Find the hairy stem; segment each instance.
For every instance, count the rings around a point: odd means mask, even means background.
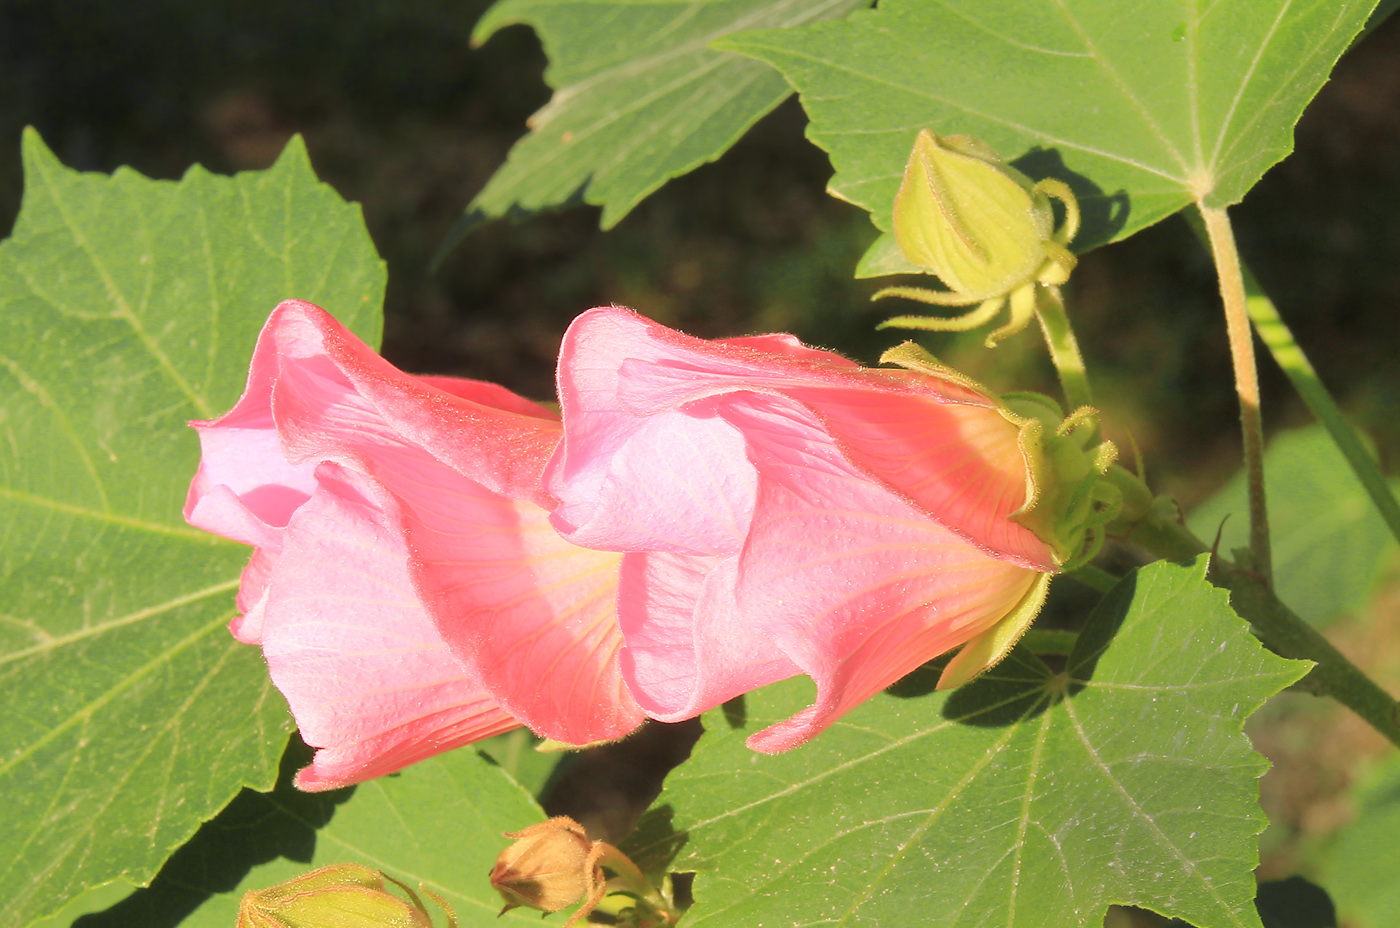
[[[1374,458],[1345,418],[1271,301],[1245,266],[1243,270],[1249,316],[1261,339],[1314,416],[1324,425],[1335,444],[1345,457],[1394,536],[1400,541],[1400,506]]]
[[[1225,210],[1198,204],[1206,228],[1217,271],[1224,308],[1240,411],[1243,445],[1243,462],[1247,481],[1250,513],[1250,545],[1253,562],[1252,567],[1267,587],[1272,585],[1272,562],[1263,473],[1263,436],[1258,379],[1242,272],[1231,225]]]
[[[1213,583],[1230,591],[1232,607],[1251,624],[1265,645],[1282,656],[1313,661],[1316,665],[1304,681],[1320,695],[1329,696],[1353,711],[1389,740],[1400,747],[1400,704],[1312,627],[1278,599],[1269,585],[1253,570],[1243,569],[1216,555],[1210,575]],[[1189,562],[1209,549],[1176,519],[1154,517],[1144,520],[1134,530],[1130,538],[1165,559]]]
[[[1054,365],[1058,373],[1069,407],[1093,406],[1092,394],[1085,365],[1057,287],[1036,286],[1036,313]]]

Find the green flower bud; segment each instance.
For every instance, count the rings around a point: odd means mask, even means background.
[[[266,889],[248,891],[240,902],[237,928],[433,928],[432,922],[419,896],[403,884],[375,870],[355,864],[343,864],[318,869],[288,882]],[[446,913],[449,928],[456,928],[455,914],[439,896],[428,893]],[[403,890],[407,898],[391,893],[385,885],[386,878]]]
[[[1045,243],[1053,233],[1053,212],[1048,198],[1023,173],[1003,163],[992,149],[972,137],[955,135],[941,138],[926,129],[919,133],[894,205],[894,234],[908,259],[927,268],[969,304],[1004,295],[1028,281],[1045,260]]]
[[[989,346],[1026,326],[1035,313],[1037,286],[1055,287],[1066,282],[1077,260],[1065,247],[1079,228],[1078,204],[1068,186],[1052,178],[1035,182],[1005,162],[986,144],[967,136],[938,136],[926,129],[918,133],[894,206],[893,229],[899,248],[911,263],[938,277],[949,289],[944,292],[916,287],[892,287],[879,291],[874,298],[898,296],[943,306],[978,306],[961,317],[896,317],[882,326],[965,332],[990,321],[1010,302],[1011,320],[988,338]],[[1062,200],[1066,211],[1065,225],[1056,231],[1050,198]]]

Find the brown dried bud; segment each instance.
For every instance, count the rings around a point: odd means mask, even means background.
[[[249,890],[241,900],[237,928],[432,928],[432,922],[421,900],[413,890],[375,870],[356,864],[342,864],[319,869],[287,882],[264,890]],[[439,896],[428,893],[446,912],[449,928],[455,928],[456,922],[453,912]],[[387,878],[407,894],[407,899],[393,893],[384,885]]]
[[[604,894],[606,886],[599,860],[606,845],[590,840],[581,825],[565,815],[504,836],[518,839],[501,853],[491,872],[490,881],[506,902],[502,913],[516,907],[529,907],[548,913],[556,912],[587,897],[587,904],[570,920],[569,924],[591,911]]]

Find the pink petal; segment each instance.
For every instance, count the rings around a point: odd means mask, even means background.
[[[606,436],[611,448],[602,467],[587,475],[593,491],[587,496],[571,491],[554,512],[552,522],[562,535],[577,544],[623,551],[652,551],[699,555],[726,555],[738,552],[751,515],[757,478],[751,467],[733,467],[731,462],[744,460],[744,438],[733,426],[718,418],[700,418],[681,412],[663,412],[632,423],[623,443]],[[598,433],[585,432],[569,446],[570,455],[589,456],[589,442]],[[546,471],[546,487],[552,487],[552,474]]]
[[[263,625],[263,648],[274,682],[287,698],[305,740],[318,749],[312,765],[297,775],[297,787],[310,790],[332,789],[388,773],[435,754],[515,727],[518,723],[488,696],[443,640],[417,595],[409,571],[409,552],[392,497],[357,475],[329,463],[318,468],[319,487],[310,501],[294,514],[271,578]]]
[[[747,691],[803,672],[777,649],[761,627],[745,620],[734,601],[737,558],[702,558],[663,554],[630,554],[624,559],[619,592],[619,620],[627,643],[621,654],[622,671],[632,692],[647,715],[667,723],[690,718]]]
[[[443,693],[456,693],[470,682],[472,699],[442,707],[418,693],[430,730],[456,732],[447,740],[473,740],[511,715],[560,740],[579,742],[621,737],[643,718],[621,680],[616,654],[621,645],[615,614],[618,556],[570,546],[549,527],[539,475],[561,432],[556,415],[495,385],[448,378],[416,378],[395,370],[322,310],[291,300],[274,311],[260,337],[245,396],[228,416],[201,425],[206,460],[191,492],[191,512],[210,515],[207,526],[260,545],[243,577],[238,604],[245,614],[230,626],[240,641],[262,642],[270,660],[294,643],[299,663],[277,665],[286,682],[336,622],[287,622],[293,591],[319,568],[315,556],[355,537],[308,540],[304,529],[297,558],[282,564],[284,526],[309,525],[326,494],[345,507],[353,489],[360,505],[383,508],[377,552],[360,580],[366,584],[387,570],[393,584],[413,590],[415,621],[433,621],[432,646],[456,675],[442,683]],[[326,753],[307,782],[341,782],[350,774],[330,772],[406,763],[419,744],[394,728],[384,739],[361,737],[339,755]],[[309,716],[325,747],[338,743],[337,724],[351,725],[373,707],[346,697],[350,716]],[[339,624],[376,621],[374,607],[348,604]],[[361,653],[330,638],[324,661],[362,660]],[[347,669],[346,685],[363,688],[381,668],[369,663],[361,677]],[[326,552],[332,575],[354,559]],[[311,581],[312,600],[335,595]],[[306,707],[312,688],[306,680],[297,682]],[[406,593],[394,608],[408,609]]]
[[[758,461],[761,478],[758,500],[738,583],[737,601],[756,629],[818,683],[817,703],[801,714],[750,737],[749,746],[764,752],[782,751],[806,741],[852,707],[924,663],[981,633],[1009,612],[1029,590],[1038,572],[989,556],[937,523],[897,494],[863,476],[829,446],[816,442],[780,450],[770,445]],[[785,408],[756,397],[743,412],[755,422],[746,435],[782,420],[781,431],[789,435],[803,427]],[[811,421],[805,425],[816,433],[821,428]]]
[[[398,470],[389,476],[394,492],[403,503],[415,579],[442,634],[504,708],[542,735],[574,745],[619,738],[639,726],[643,717],[622,681],[616,657],[622,643],[615,616],[620,555],[581,548],[562,539],[550,526],[547,512],[530,502],[506,499],[448,470],[420,483]]]
[[[500,403],[508,391],[488,385],[461,383],[450,392],[441,388],[444,378],[417,378],[397,370],[318,307],[298,301],[285,301],[271,315],[263,334],[276,343],[282,363],[273,393],[274,416],[289,460],[333,459],[371,474],[382,456],[402,447],[417,449],[497,493],[551,505],[540,486],[540,472],[560,437],[558,422],[542,408],[515,397],[504,407],[480,402]]]
[[[729,344],[691,338],[618,308],[604,308],[581,315],[566,334],[560,360],[560,398],[568,425],[565,441],[546,472],[550,492],[562,501],[556,525],[588,544],[615,544],[622,536],[607,530],[633,520],[611,500],[628,498],[627,492],[605,492],[614,457],[649,420],[670,413],[727,418],[727,398],[756,394],[779,397],[803,407],[823,424],[821,435],[804,437],[837,446],[852,464],[909,499],[930,517],[995,555],[1036,569],[1054,569],[1053,552],[1032,533],[1007,518],[1027,500],[1026,465],[1019,451],[1016,426],[1004,417],[996,401],[961,383],[897,370],[868,370],[814,349],[773,351],[772,337]]]

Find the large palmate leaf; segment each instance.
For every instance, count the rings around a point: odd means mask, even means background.
[[[536,29],[550,59],[545,78],[555,92],[550,102],[530,119],[531,132],[514,146],[505,163],[468,207],[467,223],[501,216],[516,208],[532,210],[562,204],[580,195],[585,202],[603,207],[601,226],[611,228],[642,199],[668,181],[722,155],[745,131],[792,92],[782,77],[764,64],[707,48],[709,41],[738,30],[786,27],[842,16],[868,0],[503,0],[486,12],[474,31],[474,41],[483,41],[506,24],[527,23]]]
[[[1056,175],[1073,186],[1085,211],[1085,228],[1074,244],[1080,250],[1131,234],[1197,200],[1214,207],[1238,202],[1265,170],[1291,151],[1293,126],[1369,13],[1376,0],[1311,3],[1277,0],[1242,3],[1212,3],[1147,0],[886,0],[877,10],[856,13],[845,21],[731,36],[715,44],[772,63],[798,89],[811,120],[809,137],[828,152],[836,169],[831,192],[870,210],[875,223],[888,233],[894,197],[918,129],[977,135],[1034,176]]]
[[[1264,460],[1277,593],[1300,616],[1319,626],[1361,607],[1380,579],[1384,567],[1395,558],[1395,545],[1383,520],[1371,504],[1370,498],[1322,426],[1314,426],[1279,435],[1269,443]],[[1226,552],[1248,545],[1248,499],[1242,472],[1217,494],[1193,510],[1188,523],[1198,538],[1213,539],[1219,534],[1219,550]]]
[[[309,760],[310,751],[293,741],[276,789],[266,794],[247,790],[178,850],[149,887],[135,892],[118,904],[82,921],[83,928],[174,928],[229,928],[235,923],[239,901],[246,890],[272,887],[318,867],[341,863],[359,863],[380,870],[416,888],[420,883],[448,901],[463,928],[497,926],[502,902],[487,878],[498,853],[510,842],[501,835],[543,820],[544,814],[527,792],[498,766],[470,748],[451,752],[351,789],[313,795],[292,788],[291,775]],[[538,914],[521,909],[506,917],[538,925]]]
[[[185,420],[218,415],[238,398],[257,331],[274,304],[288,296],[322,303],[370,340],[377,339],[384,274],[357,209],[317,182],[298,140],[269,171],[222,179],[195,168],[179,183],[151,181],[123,168],[112,177],[68,171],[30,131],[24,141],[26,191],[12,238],[0,244],[0,682],[6,710],[0,718],[0,799],[5,809],[5,840],[0,843],[0,925],[25,925],[85,888],[115,879],[147,880],[170,853],[246,784],[270,787],[290,721],[255,649],[236,644],[225,630],[247,549],[186,527],[179,512],[198,458],[198,443]]]
[[[744,736],[802,708],[810,695],[801,683],[786,683],[754,693],[706,717],[707,730],[690,762],[672,774],[635,847],[649,869],[673,852],[672,869],[696,871],[689,926],[773,926],[832,924],[1064,928],[1101,925],[1108,903],[1134,904],[1184,918],[1199,928],[1260,925],[1253,907],[1258,834],[1266,824],[1258,805],[1258,779],[1267,765],[1241,733],[1243,721],[1265,698],[1303,675],[1304,665],[1276,657],[1261,647],[1227,605],[1226,594],[1204,582],[1204,560],[1193,568],[1157,563],[1122,581],[1098,606],[1061,674],[1021,650],[982,678],[948,695],[929,693],[938,672],[922,672],[858,708],[806,746],[778,756],[757,755],[744,748]]]

